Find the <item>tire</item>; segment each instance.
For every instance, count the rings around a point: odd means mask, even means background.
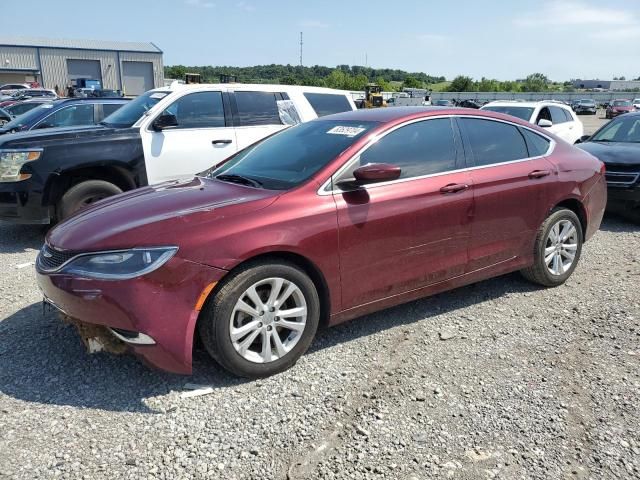
[[[294,264],[283,262],[279,263],[255,263],[246,265],[230,276],[206,303],[198,323],[200,337],[208,353],[225,369],[238,376],[254,379],[267,377],[291,368],[308,348],[313,340],[318,327],[320,315],[320,304],[317,290],[311,279]],[[284,308],[277,307],[269,314],[269,297],[274,289],[279,292],[278,298],[282,298],[292,285],[298,289],[288,296],[283,304]],[[291,311],[301,305],[306,305],[306,321],[302,328],[302,317],[292,320],[278,317],[278,312]],[[241,299],[255,312],[251,314],[237,308]],[[252,288],[260,297],[261,305],[250,300],[249,292]],[[280,339],[280,346],[285,345],[286,352],[277,350],[275,335]],[[282,322],[297,326],[295,331],[282,326]],[[276,282],[280,279],[285,282],[279,287]],[[232,338],[232,327],[236,335],[235,342]],[[241,352],[244,344],[247,351]],[[289,313],[287,318],[294,318]],[[254,327],[248,329],[251,323]]]
[[[550,213],[537,232],[534,247],[534,262],[532,266],[521,270],[521,274],[529,281],[548,287],[554,287],[563,284],[573,273],[580,258],[583,240],[583,234],[580,221],[573,211],[563,208],[556,208]],[[552,239],[554,227],[559,226],[559,229],[554,231],[563,234],[563,228],[570,224],[575,230],[575,235],[568,237],[566,241],[559,244]],[[565,265],[564,260],[568,261],[571,254],[575,255],[569,264]],[[545,250],[556,247],[556,251],[546,253]],[[556,256],[561,263],[556,263]],[[545,262],[551,257],[551,262]],[[571,244],[571,248],[564,247]]]
[[[60,201],[57,210],[58,216],[57,220],[61,221],[67,218],[79,210],[100,200],[123,192],[118,186],[109,182],[101,180],[88,180],[75,185],[65,192]]]

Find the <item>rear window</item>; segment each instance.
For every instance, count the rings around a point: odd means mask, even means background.
[[[627,107],[631,106],[631,102],[626,100],[620,100],[618,101],[614,101],[613,105],[616,106],[622,106]]]
[[[352,110],[351,106],[345,95],[317,93],[304,93],[305,98],[307,99],[319,117]]]
[[[461,121],[466,132],[473,154],[476,166],[481,166],[507,162],[516,160],[525,159],[529,156],[526,144],[524,139],[518,128],[513,125],[496,121],[472,118],[462,118]]]
[[[522,132],[526,140],[529,152],[529,156],[532,157],[542,156],[546,154],[549,148],[550,144],[549,140],[525,128],[521,128],[521,132]]]
[[[499,113],[510,115],[526,121],[531,121],[531,117],[535,108],[516,106],[486,106],[481,108],[483,110],[487,110]]]
[[[278,125],[282,124],[278,110],[276,94],[272,92],[263,92],[235,91],[235,97],[239,119],[240,126]]]

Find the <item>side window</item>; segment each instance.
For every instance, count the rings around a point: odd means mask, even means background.
[[[73,105],[59,110],[43,120],[36,128],[62,127],[86,125],[94,124],[94,108],[93,104],[80,104],[78,105]]]
[[[573,122],[574,120],[574,119],[570,111],[566,109],[562,108],[561,110],[562,110],[567,120],[567,122]]]
[[[225,120],[222,96],[221,92],[198,92],[183,96],[170,105],[163,113],[175,115],[178,123],[176,129],[199,128],[212,128],[225,126]]]
[[[548,150],[550,145],[550,141],[542,136],[535,133],[530,130],[525,128],[521,128],[521,132],[522,132],[526,140],[529,152],[530,157],[542,156],[546,154]]]
[[[114,104],[109,104],[105,103],[101,105],[103,110],[103,115],[105,118],[113,113],[121,107],[124,105],[120,103]]]
[[[362,153],[358,164],[354,168],[371,163],[384,163],[396,165],[401,168],[401,178],[407,178],[450,171],[456,169],[456,152],[451,121],[449,117],[418,122],[399,128],[383,137],[376,143]]]
[[[537,124],[541,119],[552,121],[551,115],[548,107],[543,107],[540,111],[537,118],[535,123]]]
[[[466,132],[473,154],[476,166],[480,166],[506,162],[528,158],[528,153],[524,138],[517,127],[510,124],[488,120],[472,118],[460,118]]]
[[[549,109],[551,113],[551,119],[554,124],[558,124],[567,122],[567,119],[563,109],[559,107],[555,106],[550,106]]]
[[[240,126],[278,125],[282,124],[278,111],[276,94],[271,92],[258,92],[236,91],[235,96],[239,119]]]
[[[314,93],[307,92],[303,95],[309,102],[315,111],[318,117],[353,110],[348,100],[345,95],[334,94]]]

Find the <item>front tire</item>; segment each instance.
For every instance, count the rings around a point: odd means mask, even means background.
[[[581,254],[583,235],[581,224],[577,216],[573,211],[563,208],[556,208],[550,214],[538,230],[534,246],[534,262],[532,266],[521,270],[521,274],[530,281],[548,287],[553,287],[563,284],[571,275],[575,269]]]
[[[123,192],[119,187],[109,182],[101,180],[87,180],[73,186],[65,192],[60,201],[57,208],[58,220],[62,221],[81,209],[105,198],[121,193]]]
[[[205,347],[211,356],[223,367],[236,375],[248,378],[263,378],[279,373],[293,366],[310,345],[318,328],[320,313],[320,304],[316,287],[310,278],[294,264],[284,262],[280,263],[259,263],[249,264],[230,276],[207,302],[198,325],[200,336]]]

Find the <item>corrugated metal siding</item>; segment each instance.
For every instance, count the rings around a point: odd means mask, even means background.
[[[97,50],[128,51],[145,52],[163,53],[158,47],[149,42],[129,42],[113,41],[91,40],[83,39],[79,40],[71,39],[57,39],[38,37],[17,36],[0,34],[0,45],[52,48],[78,49]]]
[[[164,79],[163,58],[161,54],[150,54],[127,52],[120,52],[120,62],[128,61],[153,62],[154,80],[154,87],[157,88],[164,86]]]
[[[39,69],[37,61],[37,49],[29,47],[0,47],[0,70],[20,70],[24,69],[37,70]]]
[[[39,50],[42,64],[41,73],[43,82],[45,88],[55,88],[57,85],[60,89],[64,89],[68,86],[69,78],[67,68],[67,59],[90,60],[98,60],[101,64],[102,82],[103,88],[110,89],[120,89],[119,83],[117,53],[114,52],[82,50],[50,49],[48,48]]]

